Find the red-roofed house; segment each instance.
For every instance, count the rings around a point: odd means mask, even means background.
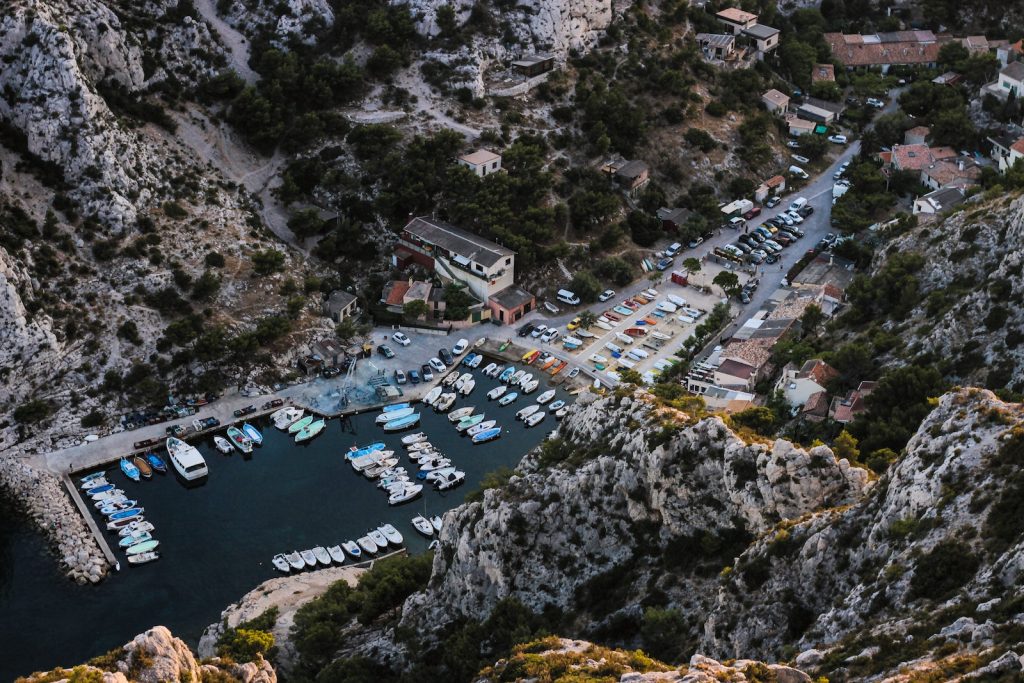
[[[828,382],[838,376],[838,372],[828,364],[818,358],[806,361],[798,370],[794,364],[788,364],[783,370],[782,375],[775,387],[776,391],[781,391],[789,404],[795,407],[803,407],[812,396],[820,392],[826,391],[826,386]]]
[[[917,144],[925,144],[927,138],[930,133],[929,127],[921,125],[908,129],[904,134],[904,144],[908,145]]]
[[[1024,160],[1024,136],[1015,141],[1008,149],[1008,154],[999,158],[999,168],[1000,172],[1005,172],[1011,168],[1016,162]]]
[[[824,33],[824,40],[829,44],[833,56],[849,69],[860,67],[880,67],[884,73],[893,65],[922,65],[933,66],[937,63],[939,50],[941,45],[932,31],[916,30],[863,35],[835,33]]]
[[[814,422],[819,422],[823,421],[828,417],[829,407],[829,400],[827,391],[820,391],[810,396],[805,403],[800,413],[802,418]]]
[[[752,28],[758,22],[758,15],[735,8],[726,8],[716,13],[716,18],[722,23],[729,27],[734,35],[738,35],[746,29]]]
[[[862,381],[856,389],[851,391],[845,398],[834,397],[829,408],[829,415],[835,422],[846,424],[853,421],[857,415],[867,410],[865,400],[878,384],[873,381]]]

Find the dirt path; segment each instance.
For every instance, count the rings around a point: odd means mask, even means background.
[[[250,56],[248,42],[244,36],[218,16],[213,0],[195,0],[195,7],[210,26],[214,32],[218,34],[223,44],[228,50],[231,66],[248,85],[254,85],[259,79],[258,74],[251,69],[248,64]]]

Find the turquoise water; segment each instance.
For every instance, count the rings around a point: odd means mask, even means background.
[[[386,494],[347,464],[342,455],[351,445],[383,441],[401,455],[407,470],[414,468],[400,443],[402,434],[385,434],[374,422],[376,410],[351,419],[356,434],[343,431],[339,420],[329,421],[325,432],[308,444],[297,446],[289,436],[264,423],[257,423],[266,440],[250,455],[221,455],[209,440],[197,444],[209,465],[210,475],[203,485],[188,489],[172,474],[154,476],[153,480],[134,483],[112,470],[109,477],[147,509],[144,516],[154,524],[162,558],[154,563],[133,568],[122,561],[122,570],[98,586],[76,586],[61,575],[43,537],[0,500],[0,643],[5,654],[0,659],[0,680],[9,680],[32,671],[76,664],[126,642],[152,625],[162,624],[194,646],[206,626],[219,618],[221,611],[261,582],[278,575],[269,561],[275,553],[352,540],[387,520],[400,529],[411,552],[424,551],[427,543],[408,522],[416,513],[439,514],[460,504],[485,474],[504,466],[513,466],[557,424],[550,414],[538,427],[527,429],[513,418],[516,411],[532,402],[523,397],[505,408],[487,400],[486,393],[498,383],[475,372],[477,387],[469,398],[460,397],[452,408],[474,404],[507,430],[499,440],[476,446],[456,432],[445,416],[424,407],[420,430],[467,474],[466,485],[443,494],[425,488],[423,497],[399,507],[388,507]],[[532,399],[547,389],[542,385]],[[569,399],[560,389],[558,398]]]

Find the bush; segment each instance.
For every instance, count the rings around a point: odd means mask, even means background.
[[[225,266],[225,257],[218,252],[212,251],[206,254],[204,258],[205,265],[214,268],[221,268]]]
[[[702,152],[707,153],[716,148],[717,144],[713,137],[703,129],[695,128],[689,128],[684,135],[686,142],[695,147],[699,148]]]
[[[910,598],[926,597],[933,600],[940,601],[950,597],[973,577],[979,565],[980,560],[968,545],[962,541],[947,539],[937,544],[933,549],[918,560],[910,585]]]
[[[188,214],[186,210],[179,204],[173,201],[167,201],[163,203],[162,208],[165,214],[169,217],[175,219],[180,219],[186,217]]]
[[[279,271],[283,269],[285,258],[284,253],[271,249],[256,252],[252,257],[252,262],[256,273],[260,275],[268,275]]]
[[[94,410],[82,417],[80,423],[83,428],[91,428],[100,426],[104,424],[105,418],[103,413],[97,410]]]
[[[236,629],[229,629],[218,642],[217,652],[219,656],[229,658],[237,662],[249,662],[267,654],[274,647],[275,641],[274,636],[267,631],[252,629],[240,628]]]
[[[14,419],[19,423],[28,424],[35,423],[47,418],[53,413],[53,407],[49,402],[42,400],[31,400],[19,406],[14,410],[13,415]]]

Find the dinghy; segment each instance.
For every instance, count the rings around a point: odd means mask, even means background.
[[[499,398],[506,393],[508,388],[504,385],[499,385],[487,393],[488,400],[495,400]]]
[[[526,384],[523,388],[523,394],[529,394],[536,390],[539,386],[539,381],[533,380]]]
[[[152,468],[154,470],[161,473],[167,473],[167,467],[162,457],[154,453],[149,453],[145,456],[148,463]]]
[[[539,350],[531,350],[524,354],[521,359],[523,363],[530,364],[539,356],[540,352]]]
[[[455,383],[454,387],[457,392],[462,390],[466,383],[470,382],[473,378],[472,373],[465,373],[461,375]]]
[[[481,371],[483,375],[490,377],[492,372],[497,368],[497,364],[492,362],[485,366],[483,370]]]
[[[495,427],[483,431],[473,435],[472,440],[473,444],[481,444],[499,438],[501,435],[501,427]]]
[[[539,410],[540,410],[540,406],[535,404],[523,408],[516,413],[515,416],[517,420],[524,420],[531,416]]]
[[[279,571],[283,573],[290,573],[290,567],[289,563],[283,554],[277,554],[272,559],[272,563],[275,568]]]
[[[340,545],[333,545],[335,546],[328,547],[327,550],[333,562],[340,565],[344,563],[345,559],[345,555]]]
[[[382,412],[392,412],[402,410],[411,407],[411,403],[405,402],[407,403],[402,403],[389,405],[382,408]]]
[[[469,367],[473,361],[476,357],[475,353],[470,352],[464,357],[462,361],[462,365]]]
[[[560,420],[564,418],[567,414],[569,409],[567,405],[557,410],[554,414],[556,419]]]
[[[525,373],[520,379],[518,383],[519,387],[525,387],[529,382],[533,381],[533,373]]]
[[[410,407],[382,413],[376,417],[375,421],[379,426],[395,420],[411,415],[415,413],[415,408]]]
[[[263,437],[260,431],[247,422],[242,424],[242,432],[249,438],[251,442],[258,445],[262,444]]]
[[[315,555],[311,549],[309,549],[300,551],[300,555],[305,564],[311,568],[316,566],[317,562]]]
[[[574,367],[569,373],[567,377],[571,379],[575,378],[580,372],[581,371],[579,367]]]
[[[422,490],[422,485],[416,484],[405,486],[402,490],[391,494],[389,497],[389,505],[398,505],[412,500],[419,496]]]
[[[270,420],[275,427],[281,430],[285,430],[290,425],[302,418],[305,410],[292,406],[288,406],[272,413],[270,416]]]
[[[239,429],[236,427],[232,426],[227,429],[227,436],[232,445],[240,451],[247,454],[253,451],[252,441]]]
[[[109,521],[116,521],[138,517],[144,512],[144,508],[138,507],[134,507],[128,509],[116,511],[108,515]]]
[[[575,337],[571,336],[567,336],[562,339],[562,342],[565,348],[569,350],[574,350],[579,348],[583,343],[583,341]],[[541,369],[545,369],[551,365],[549,365]]]
[[[385,536],[377,529],[372,529],[365,534],[381,549],[387,548],[388,542]]]
[[[106,526],[108,531],[117,531],[129,526],[131,524],[144,521],[144,517],[140,516],[135,517],[131,517],[113,520],[109,521]]]
[[[428,441],[419,441],[419,442],[411,444],[407,446],[407,450],[411,452],[424,451],[433,450],[434,446]]]
[[[535,426],[541,422],[545,417],[546,413],[543,411],[538,411],[525,419],[525,423],[527,428]]]
[[[561,400],[557,400],[552,403],[548,408],[549,411],[552,412],[560,410],[561,408],[565,406],[565,401]]]
[[[449,387],[455,384],[459,378],[459,374],[457,370],[448,374],[442,381],[442,386]]]
[[[496,425],[496,420],[492,419],[490,420],[483,421],[475,425],[470,426],[466,431],[469,436],[473,436],[479,433],[492,428]]]
[[[130,565],[141,565],[159,559],[160,554],[156,552],[143,552],[138,554],[132,555],[127,558]]]
[[[608,331],[612,331],[613,329],[612,325],[605,321],[600,319],[594,323],[601,329]]]
[[[159,545],[159,540],[151,539],[131,546],[127,548],[126,553],[130,556],[137,555],[150,552],[156,549]]]
[[[330,565],[332,561],[330,556],[326,549],[322,546],[318,546],[312,549],[313,553],[317,560],[322,564],[326,566]]]
[[[132,464],[135,465],[143,479],[151,479],[153,474],[153,470],[146,459],[143,456],[137,455],[132,458]]]
[[[430,518],[431,523],[435,530],[438,534],[442,529],[442,517],[438,515]]]
[[[420,421],[420,413],[413,413],[413,414],[388,422],[383,427],[385,432],[392,432],[399,431],[417,426]]]
[[[472,360],[466,365],[469,367],[475,369],[479,367],[482,362],[483,358],[482,354],[476,354]]]
[[[551,369],[550,373],[552,376],[556,375],[564,369],[568,365],[568,361],[562,361]]]
[[[497,402],[501,406],[506,406],[510,404],[515,401],[518,396],[518,392],[510,392],[501,397],[501,399]]]
[[[499,377],[499,381],[506,383],[511,379],[515,372],[515,367],[511,365],[504,370],[502,372]]]
[[[154,537],[148,532],[137,532],[139,533],[129,535],[122,538],[118,541],[118,546],[122,548],[126,548],[136,544],[151,540]]]
[[[447,416],[450,422],[455,423],[459,422],[473,413],[475,407],[467,406],[455,410],[451,412]]]
[[[123,537],[135,534],[154,530],[154,526],[150,522],[142,521],[133,521],[118,530],[118,535]]]
[[[435,481],[434,486],[439,491],[445,491],[456,487],[464,483],[467,474],[463,471],[456,471],[449,474],[439,481]]]
[[[443,412],[449,409],[456,399],[456,393],[443,393],[434,405],[435,410],[438,412]]]
[[[105,493],[109,492],[115,489],[114,485],[109,483],[104,483],[104,484],[96,486],[85,491],[86,495],[93,497]]]
[[[433,405],[441,395],[443,390],[441,386],[435,386],[423,398],[422,402],[427,405]]]
[[[474,379],[469,379],[458,392],[464,396],[468,396],[474,389],[476,384]]]
[[[291,568],[297,571],[305,568],[306,564],[302,558],[298,551],[293,551],[284,556]]]
[[[90,488],[98,484],[91,483],[102,479],[106,483],[105,475],[106,475],[105,471],[99,471],[80,478],[81,485],[78,487],[83,490]]]
[[[130,479],[137,482],[141,480],[141,475],[139,469],[125,457],[120,458],[120,470]]]
[[[372,444],[360,447],[352,446],[346,454],[346,458],[350,460],[375,451],[385,449],[385,444],[382,442],[377,442]]]
[[[137,501],[131,500],[127,500],[122,502],[110,502],[99,509],[99,513],[103,515],[108,516],[121,511],[131,509],[136,506]]]
[[[401,442],[408,448],[412,448],[419,444],[427,441],[428,437],[424,432],[418,432],[416,433],[402,437]]]
[[[581,328],[574,331],[574,335],[585,339],[590,338],[596,338],[595,334]]]
[[[233,448],[230,442],[226,439],[218,435],[213,437],[214,444],[217,450],[224,454],[228,454],[232,452]]]
[[[395,545],[400,545],[404,542],[404,538],[396,528],[390,523],[385,523],[378,527],[378,531],[383,534],[389,543]]]
[[[355,541],[347,540],[341,544],[343,549],[352,557],[357,560],[361,559],[362,552],[361,548]]]
[[[295,435],[295,443],[301,443],[310,440],[322,432],[325,427],[325,419],[319,419],[301,430]]]
[[[309,415],[304,417],[289,425],[287,430],[289,434],[295,434],[306,428],[308,426],[316,419],[314,415]]]
[[[369,453],[350,460],[350,464],[355,471],[360,472],[379,463],[386,457],[383,451],[373,451]]]
[[[484,420],[485,414],[483,413],[468,416],[458,423],[456,427],[457,431],[464,432],[468,430],[469,428],[481,423]]]
[[[544,405],[553,399],[556,393],[554,389],[551,389],[538,396],[536,400],[538,404]]]
[[[386,458],[375,464],[363,470],[364,476],[370,479],[376,479],[381,476],[384,472],[389,470],[397,465],[399,461],[398,458],[393,457],[391,458]]]
[[[122,493],[116,495],[102,498],[99,499],[94,502],[94,508],[99,509],[111,504],[129,501],[126,495]]]
[[[85,482],[80,485],[80,489],[87,494],[89,490],[97,489],[108,485],[112,487],[115,486],[104,477],[100,477],[95,479]]]
[[[516,372],[509,378],[508,383],[512,385],[518,385],[523,376],[526,374],[526,370],[520,370]]]
[[[429,537],[434,534],[434,528],[428,519],[421,515],[418,515],[412,518],[411,522],[416,530],[425,536]]]

